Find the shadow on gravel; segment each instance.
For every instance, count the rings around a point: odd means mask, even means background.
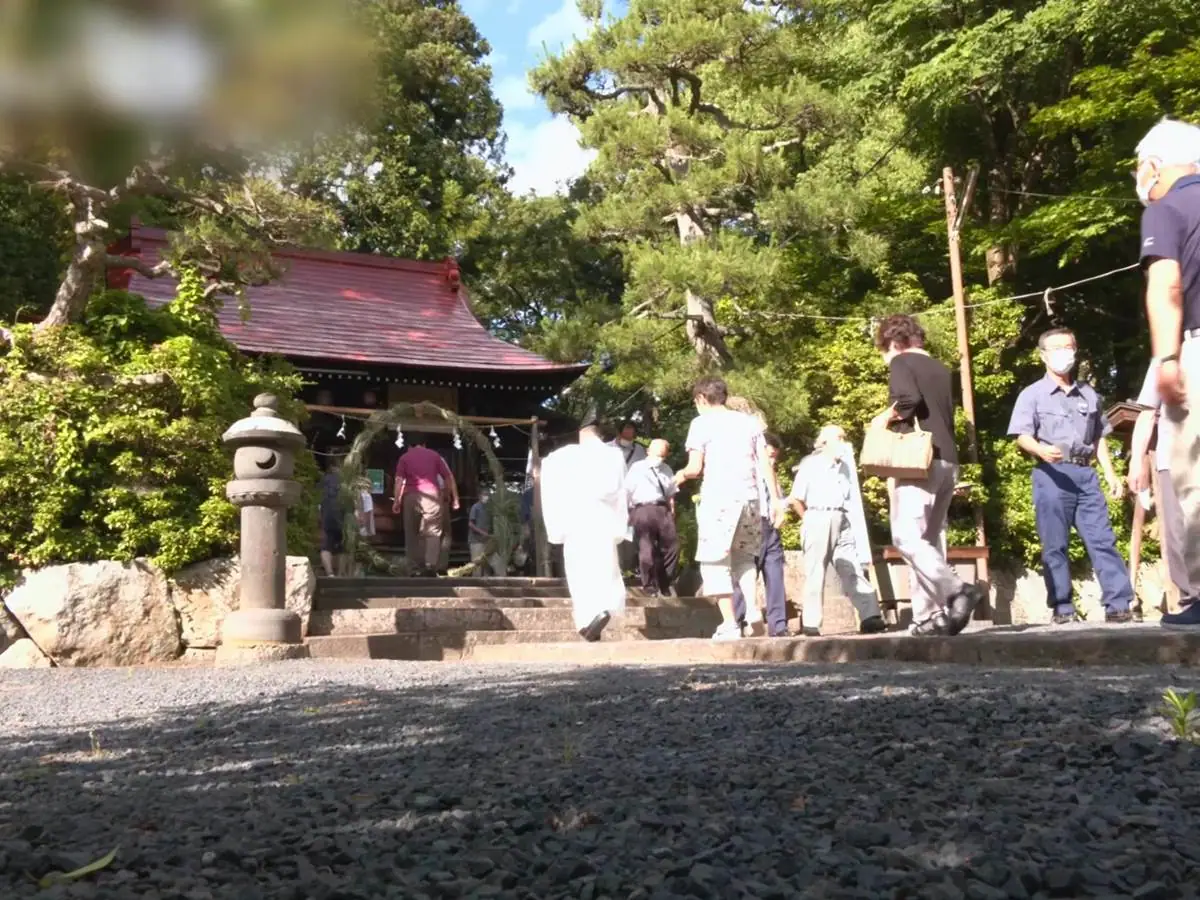
[[[1064,673],[934,668],[835,667],[545,670],[384,664],[346,668],[307,662],[319,673],[312,689],[286,689],[287,666],[261,670],[253,679],[261,699],[233,704],[176,704],[133,719],[58,730],[9,730],[0,749],[0,896],[213,898],[498,897],[557,898],[986,898],[1070,896],[1195,897],[1200,872],[1200,752],[1171,741],[1154,711],[1170,675],[1071,671]],[[39,892],[27,876],[71,868],[121,846],[114,865],[78,884]],[[142,685],[220,679],[219,671],[173,670],[129,675]],[[97,675],[118,704],[125,672]],[[17,678],[0,682],[0,705],[23,685]],[[69,672],[61,691],[85,677]]]

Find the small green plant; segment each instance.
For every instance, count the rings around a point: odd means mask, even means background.
[[[1163,695],[1163,705],[1160,711],[1169,723],[1173,732],[1178,739],[1200,744],[1200,714],[1196,692],[1190,691],[1182,695],[1173,688],[1169,688]]]
[[[90,752],[93,757],[98,757],[103,754],[103,750],[100,739],[94,731],[89,731]]]
[[[37,880],[39,889],[47,889],[62,884],[68,883],[78,880],[110,866],[115,859],[119,848],[115,846],[111,851],[103,856],[72,871],[63,873],[57,871],[51,872]]]

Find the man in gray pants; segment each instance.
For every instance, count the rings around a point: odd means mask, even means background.
[[[1160,543],[1170,579],[1179,591],[1181,606],[1185,611],[1200,599],[1200,584],[1191,584],[1186,561],[1186,539],[1184,515],[1170,477],[1171,442],[1176,424],[1169,418],[1161,415],[1161,401],[1157,387],[1158,362],[1152,359],[1136,402],[1142,409],[1136,422],[1131,440],[1128,480],[1131,491],[1137,495],[1151,486],[1151,473],[1145,463],[1152,436],[1158,431],[1153,463],[1160,476],[1158,483],[1157,515],[1160,526]],[[1179,617],[1180,613],[1168,613],[1165,618],[1170,625]]]
[[[823,598],[827,570],[832,561],[843,591],[853,604],[859,619],[861,633],[868,634],[886,631],[875,592],[863,573],[863,558],[869,559],[869,548],[857,547],[856,532],[860,532],[865,539],[865,521],[860,529],[852,527],[852,510],[861,509],[855,479],[848,463],[843,430],[835,425],[824,426],[818,436],[814,453],[804,458],[798,468],[788,503],[803,520],[802,537],[805,579],[802,617],[803,633],[807,636],[819,636],[823,618]]]

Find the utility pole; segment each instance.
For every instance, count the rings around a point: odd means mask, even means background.
[[[973,384],[959,237],[962,218],[969,209],[978,173],[978,168],[972,168],[967,179],[961,209],[958,204],[953,168],[944,167],[942,185],[946,211],[950,266],[956,320],[963,405],[967,424],[968,454],[971,463],[979,464],[979,457]],[[974,510],[976,529],[976,546],[986,547],[983,508],[977,505]],[[977,570],[982,581],[989,581],[987,558],[980,557]]]

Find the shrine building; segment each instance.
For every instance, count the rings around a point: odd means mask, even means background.
[[[429,402],[454,412],[481,428],[493,443],[510,487],[522,487],[547,436],[571,430],[570,421],[547,410],[542,404],[559,395],[586,371],[588,364],[558,364],[492,336],[474,314],[455,261],[422,262],[358,253],[286,248],[274,253],[285,273],[270,284],[245,288],[249,317],[244,319],[237,303],[228,300],[218,312],[222,334],[248,356],[279,356],[294,365],[307,381],[301,395],[311,416],[302,427],[319,462],[351,443],[371,413],[404,402]],[[450,525],[454,560],[466,560],[467,512],[489,474],[482,453],[444,422],[424,419],[411,423],[446,460],[457,479],[462,502]],[[382,551],[401,551],[400,518],[392,515],[392,477],[401,451],[395,431],[374,441],[367,465],[376,512],[377,544]],[[142,295],[154,306],[174,298],[178,284],[171,278],[150,279],[131,269],[109,271],[109,285]],[[154,265],[167,247],[167,231],[135,224],[114,251]]]

